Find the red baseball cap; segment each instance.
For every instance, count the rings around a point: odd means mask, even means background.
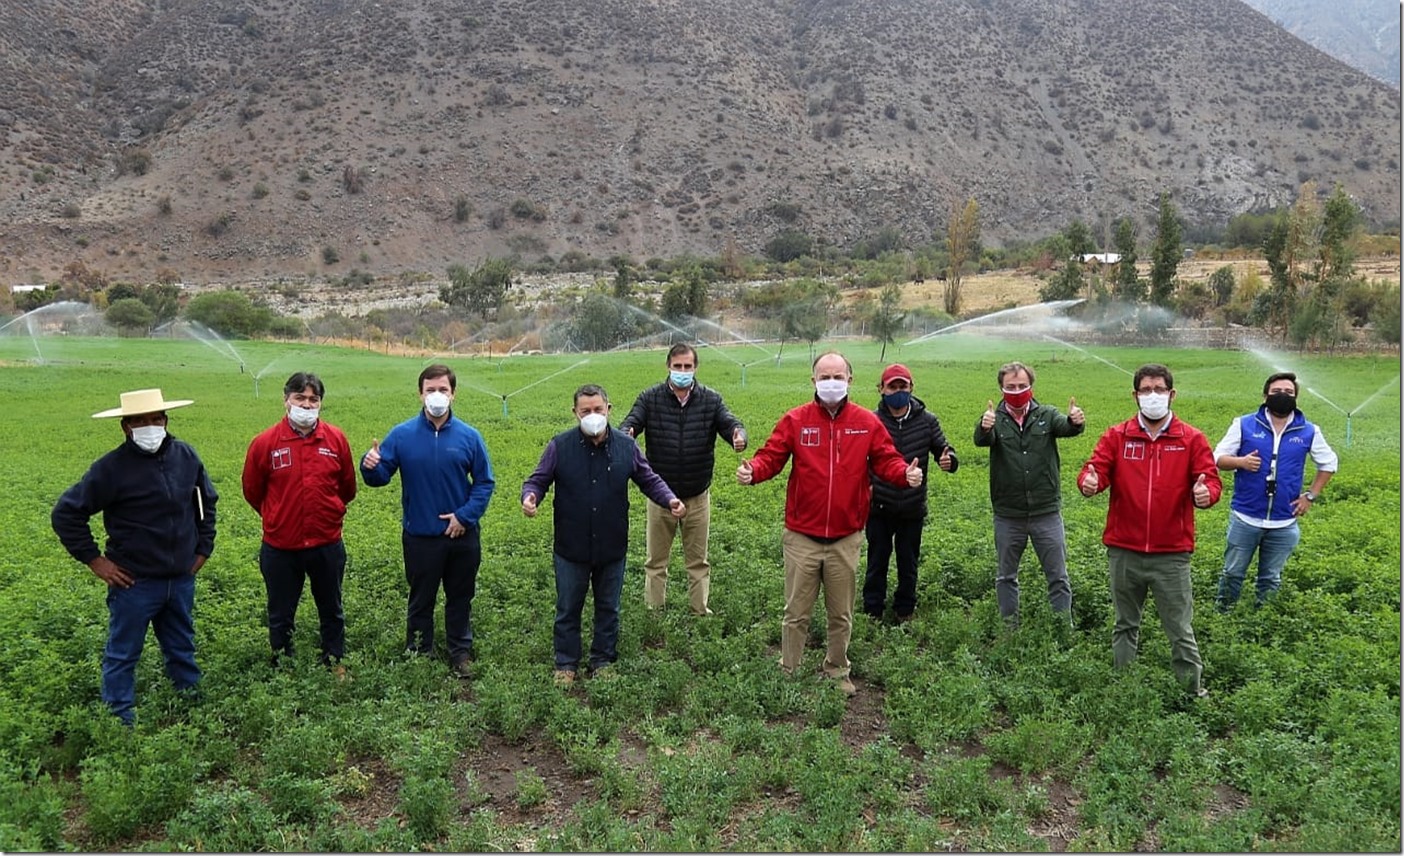
[[[912,375],[905,365],[899,363],[890,365],[883,371],[879,385],[886,386],[893,380],[898,378],[906,380],[909,385],[912,384]]]

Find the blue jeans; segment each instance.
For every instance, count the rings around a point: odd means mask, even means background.
[[[275,653],[292,654],[296,612],[303,592],[304,578],[309,581],[312,595],[319,616],[321,649],[323,661],[340,660],[344,654],[345,623],[342,602],[342,588],[346,558],[344,543],[339,540],[329,544],[301,550],[283,550],[262,542],[259,558],[267,596],[267,611],[270,645]]]
[[[107,597],[109,616],[109,634],[104,654],[101,697],[111,710],[128,725],[134,721],[135,693],[135,670],[143,649],[148,625],[152,627],[164,658],[165,672],[177,690],[189,690],[198,684],[201,674],[194,658],[193,604],[196,576],[187,574],[171,578],[137,578],[129,589],[109,585]]]
[[[918,565],[924,518],[905,518],[889,517],[874,513],[869,516],[866,528],[866,535],[868,550],[866,575],[862,593],[864,610],[871,616],[880,617],[885,607],[887,588],[889,561],[895,551],[897,575],[897,584],[893,601],[894,611],[899,617],[913,614],[917,601]]]
[[[1289,527],[1275,528],[1262,528],[1250,525],[1231,514],[1226,539],[1224,566],[1219,583],[1215,607],[1226,613],[1237,601],[1255,550],[1259,560],[1256,582],[1256,605],[1260,606],[1279,591],[1282,572],[1288,559],[1300,540],[1300,529],[1295,519]]]
[[[467,526],[464,534],[458,538],[443,536],[417,536],[401,533],[406,577],[409,589],[406,626],[406,649],[429,655],[434,651],[434,610],[440,586],[444,592],[444,618],[447,649],[451,660],[473,655],[473,633],[471,619],[471,604],[476,592],[476,580],[481,562],[480,529],[476,526]]]
[[[619,612],[624,579],[625,559],[602,563],[573,562],[553,553],[557,595],[553,635],[556,670],[577,671],[582,652],[581,617],[586,594],[590,588],[594,588],[594,621],[592,642],[589,655],[590,669],[597,669],[615,662],[619,625]]]

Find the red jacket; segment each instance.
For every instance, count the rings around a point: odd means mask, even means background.
[[[865,528],[870,506],[869,470],[885,481],[905,487],[907,464],[898,453],[886,428],[873,412],[846,401],[834,416],[815,401],[787,411],[752,461],[752,484],[777,476],[790,458],[794,458],[787,487],[785,527],[798,533],[825,538],[842,538]]]
[[[284,418],[254,438],[247,452],[242,477],[244,498],[262,518],[263,540],[272,547],[287,550],[306,549],[336,542],[342,537],[342,524],[347,504],[355,498],[357,491],[356,460],[342,431],[320,419],[308,437],[299,435]]]
[[[1102,543],[1142,553],[1193,552],[1195,544],[1193,486],[1201,474],[1210,493],[1210,506],[1218,502],[1223,489],[1211,448],[1203,432],[1172,415],[1169,423],[1155,439],[1151,439],[1136,417],[1108,428],[1096,444],[1091,458],[1077,476],[1079,486],[1088,467],[1096,469],[1099,491],[1111,488],[1111,494]]]

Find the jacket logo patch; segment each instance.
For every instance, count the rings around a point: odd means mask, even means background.
[[[1305,439],[1299,436],[1294,436],[1289,438],[1288,437],[1288,442],[1297,445],[1305,445]]]
[[[1146,443],[1139,441],[1126,441],[1123,450],[1123,459],[1128,460],[1137,461],[1145,459]]]
[[[1254,439],[1265,439],[1267,435],[1265,431],[1259,430],[1260,431],[1253,432],[1250,436]]]
[[[272,461],[271,465],[274,470],[291,467],[292,463],[291,448],[280,448],[272,451],[271,455]]]
[[[815,427],[802,427],[800,433],[800,445],[803,447],[820,447],[820,430]]]
[[[1187,447],[1182,444],[1170,443],[1166,443],[1162,449],[1166,452],[1177,452],[1186,451]]]
[[[853,435],[865,435],[869,433],[868,429],[852,428],[847,428],[843,430],[846,436]]]
[[[318,447],[317,451],[319,455],[330,457],[334,459],[338,457],[336,452],[331,449],[324,447]]]

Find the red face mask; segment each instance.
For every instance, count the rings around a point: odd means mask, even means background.
[[[1027,406],[1031,400],[1033,392],[1032,388],[1015,393],[1003,392],[1003,398],[1008,407],[1015,410],[1020,410]]]

